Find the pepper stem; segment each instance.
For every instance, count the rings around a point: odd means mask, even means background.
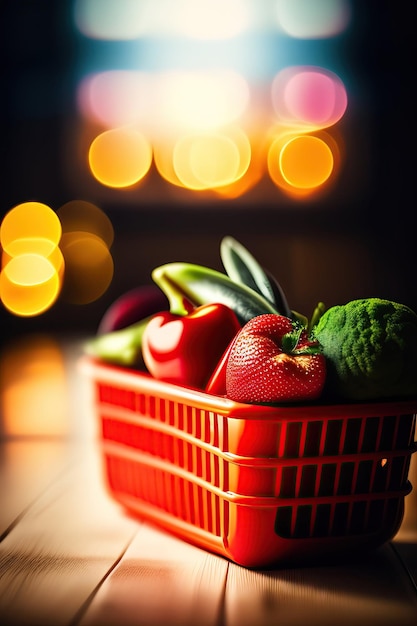
[[[158,268],[152,272],[152,277],[154,281],[164,293],[168,299],[170,312],[174,314],[183,316],[189,314],[194,308],[193,304],[186,298],[183,292],[174,281],[173,281],[159,268]]]

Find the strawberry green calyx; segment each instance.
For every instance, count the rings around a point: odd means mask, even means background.
[[[301,325],[298,329],[285,334],[282,338],[282,345],[281,345],[283,352],[292,355],[305,355],[320,354],[322,350],[321,346],[317,340],[300,341],[305,330]]]

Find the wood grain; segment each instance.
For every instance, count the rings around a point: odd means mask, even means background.
[[[112,626],[117,623],[129,625],[144,624],[151,626],[173,625],[178,626],[208,626],[221,623],[224,593],[228,562],[223,559],[169,535],[151,526],[143,525],[140,529],[119,564],[104,582],[79,626]]]
[[[122,555],[138,528],[138,523],[122,515],[117,507],[109,500],[102,487],[92,450],[88,456],[60,475],[22,514],[0,544],[0,615],[6,624],[38,624],[56,626],[70,623],[90,595]]]
[[[414,489],[406,499],[404,520],[396,539],[365,558],[333,564],[262,570],[246,569],[170,535],[142,520],[131,517],[108,496],[103,478],[101,460],[95,436],[93,408],[84,382],[77,373],[75,363],[79,352],[65,349],[66,359],[69,363],[68,388],[59,411],[70,416],[71,424],[60,424],[60,437],[40,436],[38,431],[27,432],[24,437],[0,438],[0,624],[11,626],[332,626],[415,626],[417,622],[417,454],[413,456],[409,476]],[[40,407],[30,406],[31,416],[42,417],[43,397]],[[41,396],[28,394],[26,403]],[[33,425],[33,419],[21,423]],[[42,379],[42,389],[49,388]]]

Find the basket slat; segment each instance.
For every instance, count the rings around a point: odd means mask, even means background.
[[[327,553],[340,554],[379,545],[394,535],[401,524],[405,497],[411,488],[407,478],[411,455],[415,450],[415,435],[417,400],[356,405],[271,407],[245,405],[150,379],[147,375],[85,360],[84,367],[94,386],[97,416],[100,422],[105,473],[111,495],[129,509],[152,520],[184,538],[223,555],[243,565],[256,566],[323,555]]]

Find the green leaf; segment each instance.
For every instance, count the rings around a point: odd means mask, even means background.
[[[276,305],[274,293],[267,275],[252,254],[241,244],[231,236],[227,236],[222,239],[220,247],[220,254],[223,264],[228,275],[233,281],[247,286],[259,293],[274,305]]]
[[[281,314],[293,319],[297,318],[294,313],[290,308],[286,297],[284,291],[279,283],[273,275],[265,269],[265,272],[269,280],[272,289],[274,293],[274,297],[276,305]]]

